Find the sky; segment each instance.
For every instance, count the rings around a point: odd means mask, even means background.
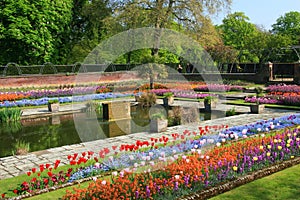
[[[246,16],[250,17],[250,22],[259,25],[263,25],[264,29],[270,30],[272,24],[275,24],[277,19],[281,16],[288,12],[292,11],[296,11],[300,12],[300,0],[233,0],[231,8],[230,13],[239,12],[244,12]],[[221,24],[223,19],[229,13],[220,13],[217,18],[213,20],[215,24]]]

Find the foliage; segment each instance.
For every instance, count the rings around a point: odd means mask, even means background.
[[[139,105],[141,105],[143,107],[149,107],[155,104],[156,104],[156,100],[157,98],[155,93],[154,93],[146,92],[148,93],[143,93],[140,97],[138,101]]]
[[[19,108],[0,108],[0,122],[6,122],[19,121],[21,117],[22,113],[21,109]]]
[[[234,106],[233,108],[232,108],[228,110],[227,109],[225,115],[228,116],[232,116],[236,115],[236,110]]]
[[[166,117],[164,113],[155,113],[151,115],[150,114],[150,119],[153,120],[159,120],[166,119]]]
[[[253,38],[257,33],[258,32],[254,24],[253,24],[249,22],[249,18],[242,12],[236,12],[232,14],[230,14],[224,19],[223,20],[223,24],[222,24],[218,27],[221,33],[224,43],[226,46],[230,46],[239,51],[238,61],[241,62],[246,62],[252,59],[253,55],[249,52],[249,44],[251,44],[253,40]]]
[[[165,97],[171,97],[175,95],[171,92],[167,92],[162,95]]]
[[[300,12],[296,11],[292,11],[284,14],[284,16],[280,16],[276,21],[276,23],[272,25],[272,32],[276,34],[279,34],[291,36],[293,40],[293,44],[295,45],[300,44],[300,40],[299,42],[300,36]]]
[[[59,103],[59,100],[57,99],[52,99],[48,101],[48,105],[49,104]]]
[[[60,60],[59,51],[65,44],[63,42],[65,36],[65,32],[68,31],[68,26],[71,20],[72,14],[71,10],[73,6],[73,0],[62,1],[58,0],[50,1],[46,0],[36,1],[34,3],[26,1],[17,1],[3,0],[0,5],[0,34],[1,36],[0,40],[1,48],[5,50],[0,52],[0,62],[2,63],[15,62],[19,64],[42,64],[46,62],[52,62]]]
[[[14,149],[15,149],[13,153],[12,151],[13,155],[26,155],[29,151],[30,153],[30,143],[28,143],[25,141],[21,140],[17,140],[16,144],[14,144]]]
[[[217,97],[215,96],[207,96],[205,97],[204,98],[204,103],[209,104],[210,104],[215,101],[217,101]]]

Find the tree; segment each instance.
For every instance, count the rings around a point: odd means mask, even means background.
[[[232,14],[230,14],[223,20],[223,24],[221,24],[218,28],[222,36],[224,44],[227,46],[231,46],[233,48],[239,51],[239,57],[238,55],[239,62],[247,62],[253,60],[255,60],[255,56],[250,50],[252,49],[248,47],[250,47],[253,41],[257,36],[258,35],[258,31],[255,25],[249,22],[249,18],[242,12],[236,12]]]
[[[214,14],[231,4],[231,0],[212,0],[202,1],[196,0],[186,1],[164,0],[125,0],[123,1],[118,1],[118,3],[114,9],[115,13],[112,17],[117,20],[111,20],[109,21],[119,22],[118,25],[110,23],[108,23],[110,27],[122,27],[126,30],[132,28],[151,27],[159,29],[164,28],[174,29],[174,24],[181,31],[186,31],[189,33],[193,32],[193,35],[198,32],[198,39],[202,33],[198,31],[209,26],[205,26],[210,22],[206,14]],[[157,55],[159,48],[159,39],[160,35],[157,31],[155,44],[153,44],[152,55]]]
[[[277,34],[283,35],[287,35],[291,37],[293,41],[293,44],[300,44],[300,12],[294,11],[292,11],[287,13],[283,16],[279,17],[276,21],[276,23],[272,25],[272,33]]]
[[[2,49],[0,53],[0,63],[14,62],[21,64],[42,64],[46,62],[53,62],[60,59],[59,56],[59,51],[60,47],[64,46],[63,39],[65,36],[65,32],[68,31],[68,26],[71,20],[72,14],[73,0],[67,0],[63,1],[59,0],[44,0],[34,1],[18,0],[14,1],[10,0],[2,0],[0,4],[0,48]]]
[[[73,63],[78,62],[82,62],[87,55],[107,36],[106,29],[104,26],[103,21],[105,18],[111,16],[111,9],[108,0],[95,0],[91,1],[85,0],[75,0],[77,3],[73,6],[78,8],[76,10],[74,7],[73,14],[73,18],[71,26],[71,30],[70,35],[74,38],[70,42],[71,47],[72,51],[68,57],[68,62]]]

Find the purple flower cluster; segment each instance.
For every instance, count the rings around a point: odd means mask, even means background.
[[[208,84],[206,85],[200,85],[194,88],[195,91],[206,92],[220,92],[237,91],[243,91],[244,88],[240,86],[236,85],[232,85],[216,84]]]
[[[212,94],[207,94],[197,93],[192,90],[186,90],[170,89],[154,89],[150,91],[152,92],[159,96],[163,96],[165,94],[163,93],[172,92],[174,95],[174,97],[185,98],[198,99],[202,99],[206,97],[207,96],[212,96]]]
[[[255,103],[259,102],[261,104],[283,104],[282,101],[274,98],[268,97],[258,97],[258,98],[254,96],[255,97],[247,97],[245,98],[245,102],[250,103]]]
[[[300,86],[296,85],[289,85],[283,84],[279,84],[277,85],[272,85],[268,86],[266,90],[268,91],[266,92],[300,92]]]

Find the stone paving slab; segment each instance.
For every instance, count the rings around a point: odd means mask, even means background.
[[[81,153],[90,150],[96,152],[105,147],[110,148],[114,145],[118,145],[126,143],[130,144],[135,142],[138,139],[143,140],[147,140],[153,137],[160,137],[163,135],[170,135],[173,133],[182,133],[184,130],[197,131],[199,126],[212,125],[229,125],[229,127],[239,125],[243,125],[256,122],[256,121],[279,117],[295,113],[295,111],[282,110],[276,109],[266,109],[264,114],[248,114],[249,110],[249,107],[241,106],[233,106],[247,113],[239,115],[223,118],[214,119],[191,124],[169,127],[166,132],[160,133],[145,133],[147,132],[138,133],[112,138],[106,138],[106,139],[71,145],[67,145],[62,147],[48,149],[46,150],[30,153],[24,156],[12,156],[0,158],[0,180],[20,175],[20,174],[25,173],[33,167],[39,167],[39,164],[45,164],[50,162],[54,163],[57,160],[62,160],[62,164],[67,162],[67,155],[71,155],[75,153]],[[30,115],[40,113],[41,108],[35,110],[33,109],[22,113],[26,115]],[[63,107],[63,111],[68,111],[69,107]],[[220,105],[220,107],[227,108],[228,105]],[[177,104],[181,105],[187,102],[179,102]],[[75,108],[72,105],[72,110]],[[81,106],[77,107],[81,109]]]

